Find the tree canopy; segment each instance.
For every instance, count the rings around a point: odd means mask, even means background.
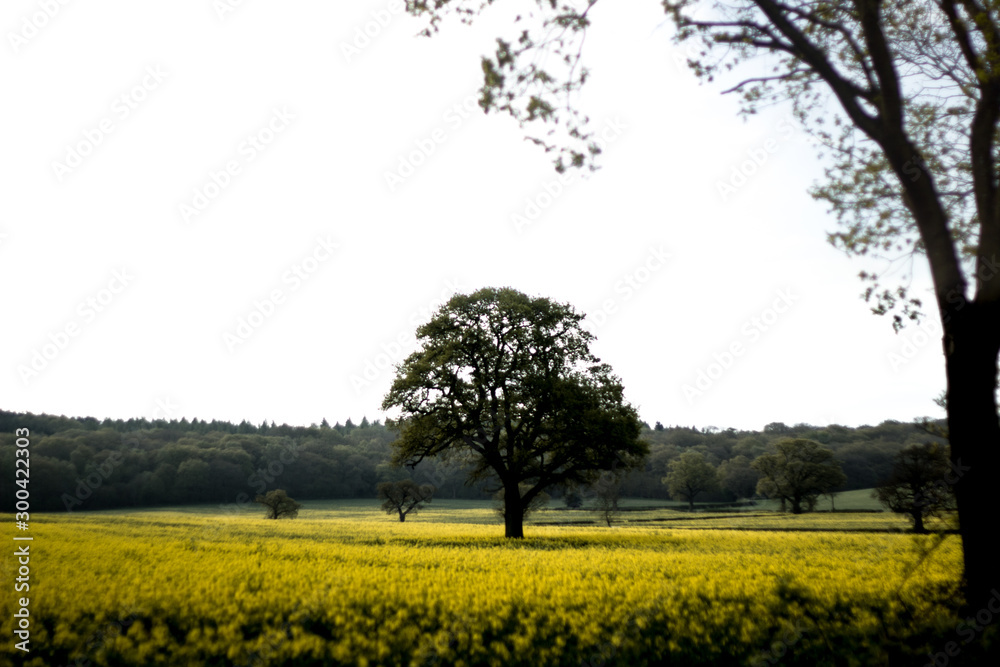
[[[948,459],[947,448],[937,443],[927,443],[908,446],[896,454],[891,475],[874,488],[873,496],[893,512],[909,515],[913,523],[913,530],[917,533],[927,532],[923,521],[930,516],[938,516],[947,511],[954,509],[954,496],[951,485],[955,480]]]
[[[397,481],[391,481],[379,483],[376,488],[378,498],[383,500],[382,509],[388,514],[397,513],[400,522],[404,522],[407,515],[411,513],[415,514],[423,507],[423,502],[431,502],[435,488],[429,484],[418,485],[414,480],[404,479]]]
[[[811,509],[820,495],[835,490],[843,484],[846,478],[831,451],[815,441],[789,438],[775,443],[771,452],[762,455],[753,461],[752,466],[760,475],[758,483],[758,492],[771,498],[779,499],[784,503],[790,503],[792,513],[799,514],[806,508]]]
[[[700,452],[689,451],[683,453],[669,464],[668,473],[663,479],[672,497],[687,500],[689,504],[689,509],[694,510],[694,498],[704,492],[716,489],[718,484],[716,471]]]
[[[400,409],[395,461],[412,466],[427,457],[439,456],[469,463],[471,479],[494,479],[504,491],[506,537],[523,537],[523,514],[534,498],[548,488],[591,482],[600,470],[636,465],[647,452],[647,446],[639,439],[640,423],[635,409],[624,400],[622,386],[609,367],[591,354],[588,347],[594,336],[580,326],[584,317],[568,305],[529,296],[509,288],[486,288],[469,295],[456,295],[416,332],[420,348],[403,362],[382,407],[385,411]]]
[[[266,495],[260,494],[255,498],[255,502],[261,505],[265,508],[265,517],[271,519],[290,518],[296,518],[302,505],[286,495],[286,491],[280,489],[269,491]]]

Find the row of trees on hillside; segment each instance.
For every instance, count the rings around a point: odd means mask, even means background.
[[[785,439],[774,444],[769,451],[751,462],[744,457],[738,457],[713,468],[702,452],[686,451],[668,465],[668,473],[663,479],[673,498],[687,501],[693,511],[695,497],[723,486],[740,498],[748,498],[755,493],[781,501],[782,508],[790,507],[792,514],[814,509],[821,495],[835,496],[846,480],[840,464],[829,449],[814,441],[803,439]],[[909,515],[916,533],[926,532],[925,519],[931,516],[941,516],[956,509],[953,487],[961,471],[951,467],[947,447],[938,442],[925,442],[906,446],[895,454],[890,474],[879,482],[873,490],[873,496],[891,511]]]
[[[772,452],[763,455],[748,465],[712,467],[699,452],[686,452],[671,463],[669,474],[663,479],[673,497],[687,501],[693,511],[695,498],[702,492],[724,484],[736,484],[741,498],[757,493],[781,500],[782,506],[790,505],[792,514],[814,509],[817,499],[824,494],[833,497],[844,476],[829,450],[812,441],[790,439],[777,443]],[[872,495],[891,511],[910,516],[915,533],[926,533],[925,519],[932,516],[940,517],[956,508],[952,486],[955,480],[946,448],[936,442],[907,446],[896,455],[892,473],[875,488]],[[396,514],[401,522],[431,501],[435,490],[431,484],[419,485],[409,479],[379,483],[377,493],[387,514]],[[620,489],[620,476],[605,470],[588,491],[609,527],[617,511]],[[277,507],[288,502],[282,490],[256,499],[268,508],[269,518],[278,518]],[[566,508],[577,509],[582,507],[584,498],[578,489],[573,488],[563,495]],[[524,517],[547,502],[548,495],[535,495],[533,504],[524,513]],[[504,517],[503,490],[495,496],[499,515]],[[293,502],[291,510],[298,509]]]
[[[672,497],[688,501],[690,509],[694,509],[695,498],[704,493],[724,487],[739,498],[749,498],[755,493],[782,501],[782,507],[789,504],[793,513],[800,513],[805,509],[813,509],[819,496],[839,490],[847,480],[839,463],[834,459],[832,451],[817,442],[804,439],[784,439],[774,444],[772,448],[752,461],[742,456],[726,462],[717,468],[711,465],[702,452],[686,451],[668,465],[668,473],[663,479]]]
[[[467,466],[460,461],[425,460],[412,470],[391,465],[394,432],[378,421],[362,426],[269,426],[265,432],[238,433],[239,424],[215,421],[220,430],[200,430],[213,422],[176,420],[156,422],[141,420],[98,420],[0,411],[0,464],[14,466],[14,428],[28,428],[31,434],[33,505],[40,510],[58,511],[198,503],[232,504],[243,493],[250,497],[280,487],[297,499],[340,498],[370,498],[378,483],[408,479],[435,486],[437,498],[489,498],[493,495],[486,481],[469,483]],[[770,424],[760,431],[642,424],[640,436],[650,450],[641,467],[613,476],[620,496],[659,499],[671,497],[663,482],[671,462],[686,452],[699,452],[720,474],[720,487],[697,496],[699,501],[728,502],[754,494],[757,476],[749,464],[780,440],[791,437],[815,440],[831,450],[847,478],[843,489],[871,488],[891,473],[894,456],[906,446],[923,442],[929,437],[913,424],[889,421],[876,426],[856,427]],[[0,503],[13,507],[11,480],[0,480]],[[556,498],[573,491],[569,488],[549,491]]]

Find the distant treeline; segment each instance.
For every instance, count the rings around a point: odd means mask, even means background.
[[[0,411],[0,459],[6,472],[0,483],[3,511],[14,512],[15,428],[30,429],[30,502],[32,510],[98,509],[200,503],[243,503],[268,490],[282,488],[294,499],[374,498],[377,483],[410,477],[437,487],[436,498],[488,498],[492,490],[488,482],[466,485],[467,473],[463,466],[429,459],[412,470],[394,468],[389,462],[395,433],[377,421],[329,425],[326,421],[309,427],[196,420],[103,420]],[[632,472],[623,482],[622,496],[668,499],[667,489],[661,481],[671,460],[686,450],[701,451],[716,468],[725,461],[746,462],[765,452],[771,442],[789,437],[814,439],[832,449],[848,479],[843,490],[872,487],[890,472],[893,454],[906,445],[933,439],[911,423],[887,421],[879,425],[858,427],[769,424],[761,432],[644,425],[642,437],[651,445],[645,469]],[[700,502],[734,500],[734,493],[725,490],[699,497]]]

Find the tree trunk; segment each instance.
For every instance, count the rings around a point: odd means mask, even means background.
[[[794,514],[801,514],[802,512],[801,503],[801,499],[797,497],[792,497],[792,508],[791,512]]]
[[[519,486],[516,481],[512,484],[505,484],[504,499],[505,538],[523,538],[523,509],[521,501]]]
[[[689,511],[693,512],[694,508],[694,504],[693,497],[689,497]]]
[[[914,508],[911,514],[914,523],[913,532],[916,533],[923,534],[927,532],[923,523],[923,510],[920,508]]]
[[[405,522],[405,513],[401,510],[403,509],[398,509],[399,517],[400,522]]]
[[[514,512],[508,503],[505,510],[505,537],[510,538],[523,538],[523,518],[520,511]]]
[[[1000,346],[1000,309],[996,303],[981,304],[962,300],[944,316],[948,423],[952,470],[944,477],[946,482],[953,485],[960,517],[960,532],[963,542],[966,601],[969,610],[975,612],[986,605],[991,589],[1000,584],[999,561],[993,552],[996,522],[994,510],[997,475],[1000,470],[1000,427],[996,405],[997,358]]]

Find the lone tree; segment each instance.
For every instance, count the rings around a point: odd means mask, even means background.
[[[1000,6],[993,0],[840,0],[823,3],[769,0],[658,0],[677,28],[676,41],[687,44],[687,63],[704,80],[746,72],[728,82],[726,92],[739,94],[744,114],[777,103],[789,103],[806,130],[828,148],[835,161],[812,194],[828,203],[845,229],[828,239],[849,254],[880,258],[892,269],[892,260],[924,255],[929,263],[945,358],[952,467],[961,476],[955,485],[963,546],[966,601],[970,609],[980,609],[991,595],[1000,561],[993,555],[993,481],[1000,472],[1000,427],[996,398],[1000,344],[1000,132]],[[514,38],[497,40],[496,52],[481,58],[484,79],[479,105],[543,130],[528,138],[556,153],[556,170],[592,164],[600,150],[573,98],[590,74],[580,61],[594,0],[536,0],[537,9],[519,15]],[[895,285],[884,286],[884,273],[861,271],[865,300],[875,299],[875,314],[893,313],[894,328],[921,316],[922,302],[910,294],[905,274]],[[492,3],[481,0],[407,0],[408,12],[429,18],[428,35],[437,30],[445,14],[454,13],[467,23]]]
[[[618,503],[621,493],[622,474],[616,470],[606,470],[601,472],[598,478],[591,487],[595,497],[596,510],[610,528],[613,520],[619,511]]]
[[[257,495],[255,499],[255,503],[263,505],[265,509],[265,517],[271,519],[287,518],[291,519],[297,517],[298,510],[303,506],[288,496],[283,489],[276,489],[269,492],[265,495]]]
[[[623,400],[623,389],[608,367],[588,351],[593,336],[581,327],[583,316],[567,305],[525,295],[510,288],[486,288],[469,295],[456,295],[416,332],[421,347],[403,362],[382,406],[383,410],[401,409],[401,417],[391,422],[399,431],[393,461],[413,467],[426,457],[441,456],[471,465],[471,479],[496,479],[503,490],[505,536],[522,538],[524,512],[546,488],[590,483],[601,469],[638,465],[647,452],[647,445],[639,439],[640,425],[635,409]]]
[[[938,516],[947,511],[955,509],[955,500],[951,485],[955,480],[950,466],[946,448],[939,444],[929,443],[909,445],[897,453],[890,476],[874,488],[872,495],[893,512],[909,515],[913,523],[913,532],[926,533],[924,521],[927,517]]]
[[[718,487],[717,473],[715,468],[707,461],[702,453],[693,451],[686,451],[673,460],[668,465],[668,473],[661,481],[668,486],[668,491],[673,499],[684,499],[688,501],[690,510],[694,510],[694,500],[696,496],[704,492],[715,491]]]
[[[435,489],[431,484],[418,485],[413,480],[405,479],[404,480],[379,483],[376,488],[379,499],[383,499],[382,508],[387,514],[398,513],[400,523],[404,522],[407,514],[414,513],[422,509],[424,502],[431,502]]]
[[[839,463],[834,459],[832,451],[823,447],[820,443],[805,439],[784,439],[774,444],[773,451],[762,455],[753,461],[752,466],[761,476],[758,482],[758,492],[771,498],[778,498],[784,503],[790,503],[792,514],[803,513],[803,503],[811,510],[819,496],[840,487],[846,480]]]

